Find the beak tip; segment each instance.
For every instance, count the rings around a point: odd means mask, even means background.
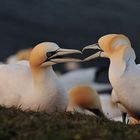
[[[88,61],[88,58],[85,58],[83,61],[86,62],[84,61]]]
[[[77,49],[77,53],[83,54],[82,53],[82,51],[78,50]]]
[[[92,49],[88,47],[90,46],[85,46],[82,50],[81,52],[83,52],[88,49]]]
[[[78,53],[83,54],[83,52],[81,51]]]
[[[85,48],[83,48],[82,51],[83,53],[85,50]]]
[[[73,50],[75,51],[71,53],[77,53],[81,54],[83,53],[79,50]]]

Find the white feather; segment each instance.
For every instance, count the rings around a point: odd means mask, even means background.
[[[42,73],[41,72],[41,77],[44,77],[37,83],[35,83],[33,78],[32,75],[28,62],[22,61],[21,63],[19,62],[16,64],[0,65],[0,105],[2,105],[8,107],[13,107],[11,106],[19,107],[23,110],[29,110],[38,111],[43,110],[47,112],[51,112],[56,110],[60,111],[65,110],[68,102],[67,100],[67,96],[66,92],[61,85],[51,67],[46,70]]]
[[[121,113],[117,105],[112,102],[111,97],[110,95],[104,94],[100,94],[99,97],[100,95],[101,106],[102,104],[102,109],[104,114],[107,118],[112,120],[117,117],[121,117]]]
[[[129,58],[127,62],[126,63],[126,68],[124,72],[120,76],[119,70],[118,63],[115,63],[114,59],[112,60],[111,61],[109,72],[109,75],[110,81],[115,91],[115,93],[120,103],[125,110],[127,110],[128,113],[131,112],[131,115],[138,116],[136,117],[140,118],[140,85],[139,87],[140,79],[140,65],[136,65],[133,57],[128,56]]]
[[[80,85],[87,85],[97,90],[98,91],[109,89],[111,89],[111,85],[109,84],[105,84],[97,83],[93,80],[95,80],[95,76],[97,69],[94,67],[90,68],[82,69],[77,70],[64,74],[61,76],[59,78],[62,84],[63,86],[64,84],[65,89],[68,90],[72,88],[73,87]]]

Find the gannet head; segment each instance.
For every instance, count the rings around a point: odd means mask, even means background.
[[[80,85],[82,86],[77,86],[69,90],[69,102],[73,107],[76,106],[77,106],[81,108],[86,109],[92,112],[96,115],[99,116],[103,116],[102,109],[99,96],[97,92],[93,89],[91,87],[84,85]]]
[[[32,50],[31,48],[27,48],[29,49],[24,49],[17,52],[16,54],[16,58],[18,61],[23,60],[29,60],[30,54]]]
[[[58,63],[67,62],[78,62],[81,60],[79,59],[67,57],[67,55],[77,53],[82,53],[78,50],[72,49],[63,49],[61,48],[56,44],[52,42],[44,42],[42,43],[41,43],[34,47],[32,51],[31,52],[29,60],[30,62],[30,66],[33,67],[44,67],[53,65]]]
[[[110,35],[106,35],[102,37],[98,40],[98,43],[84,47],[83,50],[90,49],[99,49],[100,51],[95,54],[92,55],[86,58],[85,61],[86,61],[99,57],[106,57],[111,59],[111,58],[115,56],[116,58],[118,57],[122,57],[122,59],[126,59],[131,56],[131,58],[132,56],[134,60],[135,58],[135,54],[131,46],[130,40],[125,35],[119,34],[108,34]]]

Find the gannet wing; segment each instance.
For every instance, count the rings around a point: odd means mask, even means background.
[[[93,67],[94,68],[90,68],[77,70],[64,74],[63,75],[59,77],[59,79],[62,84],[66,89],[67,90],[68,90],[75,86],[83,84],[90,84],[92,83],[95,76],[96,71],[97,69]]]
[[[100,91],[110,89],[112,88],[110,84],[107,84],[97,83],[94,81],[96,72],[97,70],[97,68],[93,67],[91,68],[89,68],[77,70],[70,72],[67,73],[60,76],[59,75],[59,79],[62,84],[65,88],[67,90],[71,89],[73,87],[80,85],[88,85],[93,88],[97,90],[98,91]]]

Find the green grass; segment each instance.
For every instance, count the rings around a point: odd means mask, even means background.
[[[127,125],[117,122],[113,122],[109,121],[104,118],[100,119],[97,119],[93,117],[79,114],[73,114],[64,112],[62,113],[54,113],[50,115],[42,112],[43,113],[24,112],[14,109],[6,109],[2,107],[0,107],[0,140],[54,140],[93,140],[91,139],[98,140],[110,140],[108,139],[115,140],[139,140],[140,138],[140,125],[132,126]]]

